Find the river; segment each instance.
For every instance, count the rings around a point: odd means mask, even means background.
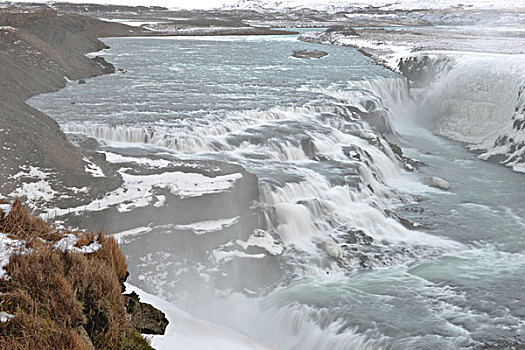
[[[134,216],[127,224],[113,225],[110,221],[128,221],[119,215],[104,218],[104,226],[118,227],[131,274],[130,283],[163,298],[201,318],[227,326],[282,349],[435,349],[502,348],[523,343],[525,307],[525,207],[525,175],[478,158],[461,144],[441,138],[413,121],[421,111],[410,97],[406,79],[378,65],[354,49],[301,43],[293,36],[255,37],[104,38],[110,49],[100,54],[125,72],[91,79],[84,85],[71,83],[59,92],[32,97],[30,104],[54,117],[69,135],[95,137],[100,143],[96,148],[129,174],[131,162],[148,175],[162,173],[162,162],[186,162],[203,167],[239,165],[257,177],[254,190],[239,189],[233,198],[210,194],[208,206],[153,186],[157,200],[122,211]],[[416,173],[396,158],[387,140],[400,144],[405,154],[424,163]],[[303,60],[290,57],[293,49],[321,49],[330,54],[321,60]],[[433,175],[447,180],[452,188],[447,192],[426,185]],[[416,229],[399,223],[398,215],[415,223]],[[248,203],[240,209],[230,202]]]

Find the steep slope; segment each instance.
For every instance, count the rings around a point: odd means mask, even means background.
[[[32,180],[31,172],[26,171],[32,167],[39,169],[46,174],[46,188],[32,191],[34,202],[51,200],[59,194],[71,192],[71,188],[87,188],[84,194],[94,194],[115,186],[119,183],[119,178],[98,159],[94,158],[95,165],[76,148],[69,143],[56,122],[48,116],[27,105],[24,101],[35,94],[55,91],[65,86],[68,80],[75,80],[114,72],[114,67],[100,58],[91,59],[83,55],[88,52],[98,51],[107,47],[96,37],[116,35],[130,35],[141,33],[141,29],[128,27],[120,24],[103,22],[95,19],[76,15],[58,15],[53,9],[33,12],[11,12],[4,10],[0,14],[0,159],[2,163],[0,170],[0,194],[10,194],[24,182],[42,180],[37,178]],[[85,169],[99,168],[103,176],[95,176]]]
[[[91,234],[80,231],[61,231],[51,226],[38,217],[31,216],[18,200],[11,205],[0,199],[0,290],[1,294],[0,313],[0,348],[5,349],[152,349],[140,333],[163,333],[167,323],[163,313],[133,298],[136,308],[151,309],[149,316],[134,312],[130,315],[129,303],[133,296],[122,295],[124,281],[127,276],[126,261],[115,240],[102,234]],[[146,324],[153,325],[144,330]]]

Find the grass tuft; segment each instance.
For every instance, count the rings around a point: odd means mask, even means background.
[[[101,248],[94,253],[86,254],[57,250],[52,245],[70,231],[60,232],[39,218],[32,216],[17,199],[10,213],[5,219],[0,219],[0,231],[8,234],[10,238],[25,241],[25,248],[20,253],[12,255],[5,269],[8,277],[0,281],[0,311],[16,316],[10,320],[0,324],[0,349],[91,349],[90,341],[96,349],[151,349],[148,343],[132,325],[125,309],[122,293],[122,285],[125,279],[127,266],[123,255],[114,239],[102,233],[95,234],[80,232],[74,233],[79,237],[76,246],[81,247],[90,244],[96,240],[101,244]]]

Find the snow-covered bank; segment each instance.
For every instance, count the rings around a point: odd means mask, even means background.
[[[516,23],[514,27],[511,22],[508,27],[494,26],[470,26],[466,27],[448,26],[427,26],[423,27],[374,29],[342,30],[329,30],[325,32],[312,32],[303,34],[299,40],[316,43],[352,47],[358,49],[378,62],[393,70],[398,70],[398,65],[402,59],[427,53],[437,53],[455,56],[478,54],[482,56],[487,55],[506,55],[525,54],[525,30]]]
[[[172,304],[160,298],[150,294],[126,282],[126,293],[134,292],[138,294],[141,301],[152,305],[157,308],[161,309],[166,315],[169,321],[165,335],[159,335],[151,336],[151,345],[158,350],[170,350],[174,349],[197,350],[209,349],[222,350],[268,350],[272,349],[270,346],[263,344],[248,336],[230,329],[202,320],[196,318],[176,307]]]

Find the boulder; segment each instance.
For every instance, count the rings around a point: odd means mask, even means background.
[[[445,180],[441,178],[437,177],[432,177],[430,186],[444,190],[449,190],[450,188],[450,183]]]
[[[87,332],[83,326],[80,326],[76,328],[76,330],[77,334],[81,337],[80,338],[84,344],[86,349],[91,350],[95,350],[95,348]]]
[[[319,59],[328,55],[328,53],[323,51],[311,50],[294,50],[292,54],[293,57],[305,59]]]
[[[92,58],[93,61],[101,67],[103,75],[104,74],[110,74],[115,73],[115,69],[114,65],[106,61],[103,57],[99,56],[94,57],[96,58]]]
[[[375,141],[377,140],[377,136],[375,134],[368,132],[361,132],[359,135],[359,137],[366,140]]]
[[[81,79],[77,82],[80,84],[86,84],[86,81],[83,79]]]
[[[362,230],[352,229],[348,229],[345,235],[342,236],[342,238],[346,244],[355,244],[367,246],[371,245],[373,242],[373,238],[365,234]]]
[[[157,334],[161,335],[165,333],[165,330],[168,324],[168,320],[163,312],[153,307],[152,305],[140,302],[138,294],[134,292],[130,294],[124,294],[126,310],[131,317],[132,325],[142,334]]]

